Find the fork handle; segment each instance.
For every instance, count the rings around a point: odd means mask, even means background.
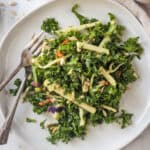
[[[21,62],[10,75],[1,82],[3,83],[0,83],[0,91],[4,88],[15,75],[19,72],[22,67],[22,66]]]
[[[16,111],[17,106],[22,92],[23,91],[26,79],[25,77],[22,81],[22,82],[16,97],[15,102],[12,109],[6,119],[0,130],[0,145],[6,144],[9,136],[9,132],[11,127],[14,116],[14,115]]]

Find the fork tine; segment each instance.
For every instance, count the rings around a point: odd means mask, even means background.
[[[43,34],[37,41],[34,45],[33,44],[30,50],[30,51],[32,54],[37,50],[39,50],[37,49],[41,46],[39,45],[42,45],[43,41],[45,36]]]
[[[42,45],[41,45],[37,48],[38,49],[31,54],[34,56],[38,56],[40,53],[42,49]]]
[[[42,32],[38,34],[28,45],[23,51],[22,54],[26,51],[30,52],[31,53],[37,52],[35,51],[38,50],[38,51],[37,55],[38,54],[40,53],[39,48],[43,41],[43,39],[41,39],[44,33],[45,32]],[[21,61],[10,75],[5,79],[4,79],[2,83],[0,83],[0,91],[4,88],[15,75],[19,72],[22,67],[24,67],[22,58]]]
[[[31,40],[31,42],[29,42],[29,43],[25,49],[26,49],[30,50],[33,46],[39,39],[44,33],[42,30],[40,33]]]

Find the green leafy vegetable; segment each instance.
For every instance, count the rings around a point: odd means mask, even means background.
[[[134,114],[129,113],[126,113],[125,110],[122,110],[121,114],[118,116],[117,115],[117,119],[116,117],[117,121],[121,126],[121,128],[125,128],[126,127],[132,123],[131,119],[133,115]]]
[[[138,44],[138,39],[140,38],[136,37],[134,38],[130,38],[126,41],[124,43],[122,46],[123,50],[130,53],[136,53],[134,54],[138,56],[138,57],[142,54],[143,50],[143,49],[139,43]]]
[[[20,80],[19,78],[14,81],[15,88],[14,89],[10,89],[9,91],[11,95],[16,96],[17,93],[21,84],[21,78]]]
[[[43,129],[45,129],[45,125],[46,119],[40,122],[40,127]]]
[[[27,116],[26,121],[26,122],[31,123],[36,123],[37,121],[35,119],[29,118]]]
[[[44,20],[41,26],[41,29],[46,32],[49,33],[55,33],[53,32],[59,29],[59,25],[57,21],[56,22],[55,18],[46,18],[48,19]]]
[[[98,20],[94,18],[90,19],[78,13],[77,10],[79,6],[80,5],[76,4],[72,7],[72,11],[76,16],[78,18],[80,22],[80,24],[87,24],[88,23],[97,21]]]

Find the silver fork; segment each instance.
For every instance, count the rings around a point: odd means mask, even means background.
[[[17,94],[15,98],[15,103],[14,101],[13,107],[6,118],[1,128],[0,129],[0,145],[2,145],[6,144],[8,140],[9,134],[11,127],[12,123],[16,110],[16,109],[18,105],[19,100],[22,92],[24,88],[25,82],[27,77],[27,73],[26,73],[24,78],[23,78],[18,92],[17,93]]]
[[[21,61],[19,65],[16,68],[9,76],[8,78],[3,81],[0,85],[0,89],[2,90],[5,86],[17,73],[21,68],[25,68],[25,76],[22,80],[21,85],[17,94],[15,98],[15,101],[11,111],[10,112],[6,118],[6,119],[3,124],[0,130],[0,145],[6,144],[8,140],[9,134],[9,132],[11,128],[12,123],[18,104],[22,91],[23,91],[26,79],[29,73],[29,68],[32,56],[37,55],[40,53],[42,47],[41,46],[43,39],[42,37],[43,33],[43,32],[39,34],[23,51],[21,57]]]
[[[9,82],[21,69],[22,68],[26,66],[29,66],[30,64],[31,58],[33,53],[36,53],[34,52],[38,53],[40,49],[40,45],[41,45],[43,40],[44,32],[40,32],[42,33],[38,33],[40,34],[36,36],[27,46],[23,51],[21,55],[21,60],[17,67],[14,70],[9,76],[2,81],[2,83],[0,83],[0,92]]]

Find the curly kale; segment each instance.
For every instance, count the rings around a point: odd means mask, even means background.
[[[10,94],[14,96],[16,96],[17,93],[21,84],[21,78],[20,80],[19,78],[14,81],[15,88],[9,90]]]
[[[26,122],[31,123],[36,123],[38,121],[32,118],[27,117],[26,120]]]
[[[92,22],[99,21],[97,19],[93,18],[90,19],[78,13],[77,8],[78,10],[79,5],[77,4],[76,4],[72,7],[72,11],[76,16],[79,20],[80,22],[80,24],[84,24]]]
[[[50,135],[47,139],[52,143],[54,144],[58,141],[61,140],[63,142],[68,143],[71,139],[75,137],[79,137],[83,139],[86,133],[86,127],[84,126],[80,126],[79,123],[80,122],[79,111],[77,107],[71,104],[68,105],[70,106],[66,105],[66,110],[63,111],[60,115],[59,124],[58,122],[59,127],[58,125],[58,130],[55,131],[57,132],[53,132],[52,128],[53,127],[49,128]],[[67,119],[67,123],[66,121]],[[55,124],[54,126],[56,126]]]
[[[128,113],[124,110],[122,110],[120,114],[117,116],[116,115],[116,120],[121,126],[121,128],[124,128],[131,124],[132,124],[132,118],[133,114],[129,113]]]
[[[44,20],[41,26],[41,29],[46,32],[49,33],[53,34],[54,32],[55,31],[59,29],[59,25],[58,21],[55,20],[55,18],[48,18]]]
[[[131,53],[135,53],[135,56],[136,54],[139,58],[143,51],[143,49],[139,43],[138,44],[139,37],[132,37],[134,38],[130,38],[126,41],[125,41],[121,47],[122,47],[124,51]]]

